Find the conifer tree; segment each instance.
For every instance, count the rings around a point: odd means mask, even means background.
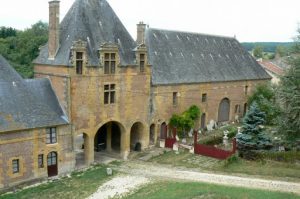
[[[262,125],[265,124],[265,113],[260,110],[257,105],[256,102],[253,102],[250,107],[249,111],[246,114],[243,120],[242,133],[237,135],[238,149],[242,151],[245,150],[251,150],[266,149],[272,146],[270,139],[263,131]]]

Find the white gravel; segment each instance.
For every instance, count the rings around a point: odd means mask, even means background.
[[[261,179],[249,177],[240,177],[236,176],[226,175],[207,173],[201,172],[191,171],[187,169],[182,169],[166,167],[163,165],[158,165],[146,163],[129,162],[125,165],[122,165],[119,170],[125,173],[147,177],[153,179],[157,178],[162,179],[174,179],[190,181],[194,181],[212,183],[220,184],[224,185],[244,187],[269,190],[287,192],[291,192],[300,195],[300,183],[292,182],[288,182],[275,180],[271,180]]]
[[[133,191],[139,188],[140,186],[150,182],[150,179],[145,177],[139,176],[133,176],[129,175],[131,176],[118,176],[107,182],[98,188],[98,190],[87,199],[107,199],[115,197],[120,197],[124,196]]]

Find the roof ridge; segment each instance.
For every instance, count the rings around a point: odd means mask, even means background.
[[[169,29],[153,28],[149,28],[146,30],[154,30],[165,31],[170,32],[185,33],[199,35],[207,36],[216,37],[223,38],[232,39],[236,40],[236,38],[228,36],[218,35],[214,34],[202,33],[190,31],[185,31],[177,30]]]

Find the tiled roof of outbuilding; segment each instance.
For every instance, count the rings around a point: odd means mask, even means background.
[[[271,78],[265,71],[247,51],[245,51],[238,41],[234,38],[224,37],[194,33],[155,29],[151,28],[146,30],[146,44],[148,48],[150,65],[152,63],[152,84],[156,85],[169,84],[193,83],[230,81],[245,80],[268,79]]]
[[[135,54],[133,50],[137,45],[130,35],[106,0],[76,0],[60,24],[60,46],[54,60],[48,60],[48,44],[41,48],[40,54],[34,62],[38,64],[56,65],[71,66],[70,61],[70,52],[73,41],[83,40],[87,42],[88,66],[99,66],[99,59],[97,55],[97,52],[101,45],[105,43],[111,43],[119,45],[119,52],[121,60],[121,65],[133,64],[135,59]]]
[[[0,132],[19,130],[43,127],[55,126],[64,124],[68,124],[68,119],[60,106],[49,80],[48,79],[26,80],[22,79],[18,73],[12,68],[4,58],[0,54],[0,127]]]

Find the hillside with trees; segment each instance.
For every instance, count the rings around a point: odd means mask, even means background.
[[[45,45],[48,39],[48,24],[40,21],[33,25],[29,28],[23,31],[17,30],[11,27],[0,27],[0,54],[5,57],[16,70],[25,78],[33,78],[33,66],[32,62],[38,55],[40,46]]]
[[[264,52],[268,52],[275,53],[278,47],[281,48],[289,48],[293,46],[293,42],[243,42],[242,45],[246,50],[250,52],[251,51],[257,46],[260,46],[263,50]]]

